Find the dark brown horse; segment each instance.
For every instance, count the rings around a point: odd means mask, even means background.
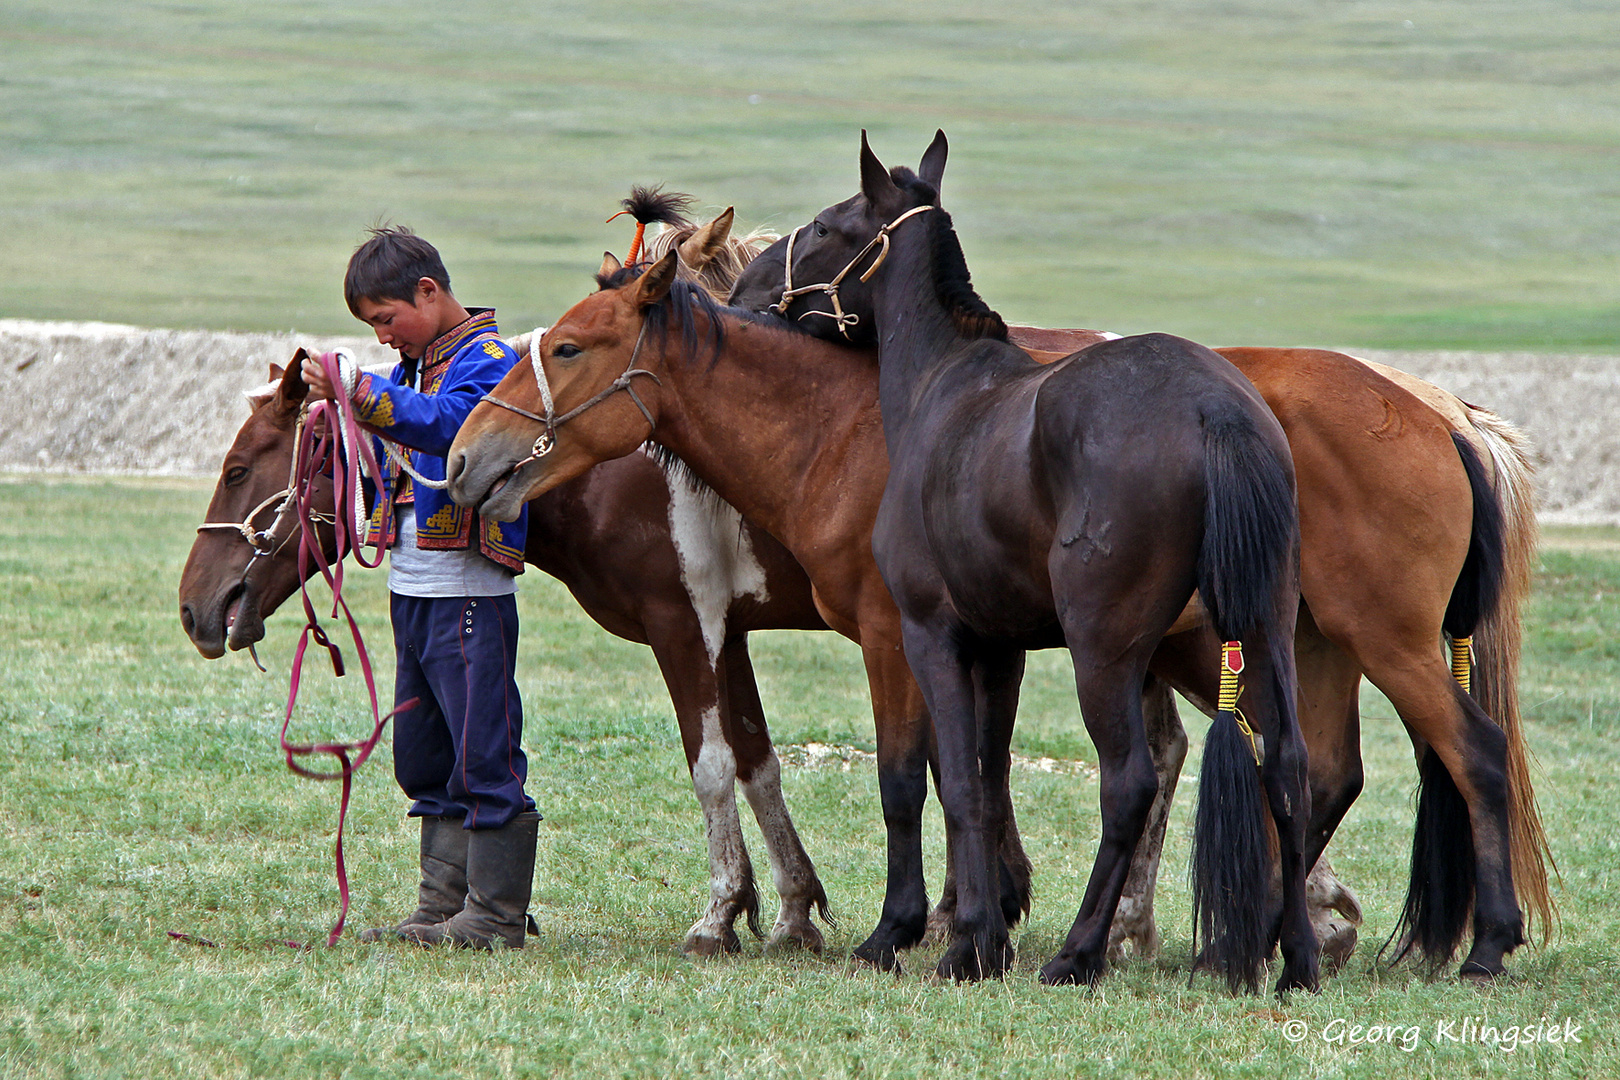
[[[745,634],[754,629],[822,629],[803,571],[779,543],[741,518],[685,473],[638,452],[595,469],[532,504],[525,559],[563,582],[594,620],[619,637],[651,645],[669,689],[709,840],[711,903],[686,936],[684,949],[702,955],[739,948],[733,922],[743,914],[757,935],[759,901],[735,803],[734,785],[740,782],[764,836],[781,902],[771,941],[823,947],[811,908],[827,916],[826,894],[794,828],[781,794],[779,761],[772,745],[751,667]],[[261,558],[237,529],[200,530],[181,579],[180,608],[184,629],[206,658],[247,647],[263,637],[263,620],[299,587],[293,519],[271,525],[274,506],[289,473],[294,422],[306,390],[297,374],[299,356],[286,371],[272,367],[273,384],[251,396],[252,412],[228,453],[207,516],[208,522],[249,526],[276,534]],[[701,247],[717,235],[707,229],[683,255],[702,267]]]
[[[1103,835],[1084,900],[1062,951],[1041,970],[1045,981],[1092,983],[1104,969],[1109,925],[1158,787],[1138,698],[1154,653],[1197,592],[1220,639],[1244,642],[1244,684],[1259,745],[1244,744],[1235,711],[1222,711],[1207,743],[1194,848],[1194,910],[1206,941],[1204,958],[1234,985],[1254,986],[1275,940],[1284,952],[1278,991],[1317,987],[1317,948],[1304,897],[1309,799],[1304,742],[1298,728],[1292,648],[1297,601],[1297,515],[1292,464],[1283,432],[1250,383],[1210,350],[1164,334],[1091,345],[1084,361],[1040,365],[1007,340],[1005,324],[973,292],[958,241],[933,185],[906,170],[884,170],[862,139],[862,193],[822,214],[835,241],[870,226],[888,255],[872,267],[880,401],[891,468],[872,540],[877,559],[902,614],[906,654],[929,702],[940,747],[941,795],[951,832],[958,891],[955,933],[939,974],[958,978],[1000,973],[1010,947],[993,888],[1016,698],[1026,649],[1064,647],[1071,653],[1083,719],[1099,754]],[[1265,809],[1276,827],[1283,899],[1281,928],[1269,927],[1262,906],[1267,866]]]
[[[880,781],[890,837],[891,872],[883,919],[859,952],[881,963],[920,937],[928,914],[920,867],[894,863],[921,856],[915,837],[928,767],[927,715],[901,653],[900,619],[871,555],[872,520],[886,471],[881,432],[870,406],[870,364],[864,358],[738,314],[719,311],[674,276],[673,260],[663,260],[641,277],[632,270],[608,274],[603,291],[573,307],[543,338],[540,359],[559,412],[596,399],[598,405],[556,430],[556,444],[537,459],[529,452],[536,426],[491,403],[473,411],[448,459],[452,495],[496,518],[515,516],[517,504],[639,445],[649,433],[642,409],[650,411],[655,436],[738,509],[784,542],[809,572],[819,606],[830,625],[858,640],[868,661],[878,725]],[[1254,690],[1277,705],[1258,707],[1272,759],[1295,753],[1292,779],[1275,778],[1290,798],[1285,847],[1291,847],[1284,985],[1314,985],[1315,957],[1305,912],[1299,837],[1306,805],[1298,730],[1285,734],[1293,696],[1289,657],[1283,652],[1277,674],[1289,691]],[[1259,547],[1262,562],[1269,553],[1273,580],[1260,614],[1242,614],[1244,590],[1223,594],[1239,622],[1268,626],[1281,619],[1290,635],[1296,593],[1286,555],[1294,526],[1285,443],[1257,396],[1234,374],[1226,387],[1242,401],[1248,423],[1269,425],[1271,439],[1262,452],[1275,470],[1271,526],[1283,530]],[[968,935],[953,945],[942,968],[950,975],[972,975],[1005,963],[1005,924],[998,942]],[[1076,964],[1063,958],[1048,973],[1051,978],[1092,977],[1101,969],[1113,899],[1092,914],[1093,953]],[[1153,770],[1138,720],[1131,755],[1135,817],[1145,817],[1153,795]],[[491,395],[527,410],[540,407],[536,372],[521,365]],[[1003,919],[1002,890],[975,877],[976,902]],[[612,392],[628,369],[652,370],[659,379],[638,381],[639,400]],[[1258,959],[1215,955],[1213,960],[1239,982],[1248,980]],[[956,847],[975,824],[948,800],[948,824]],[[1262,921],[1257,904],[1222,914],[1222,929]],[[1275,663],[1258,629],[1252,640],[1256,671]],[[1184,591],[1159,633],[1176,621],[1194,586],[1189,568]],[[1117,852],[1110,890],[1117,896],[1129,849]],[[1219,950],[1232,935],[1218,933],[1209,945]],[[1264,881],[1264,868],[1255,868],[1246,880]],[[1137,674],[1131,693],[1139,695],[1145,671]],[[1008,818],[1003,811],[993,819],[996,832]],[[1258,793],[1250,758],[1248,786]]]
[[[1546,929],[1553,913],[1543,858],[1545,844],[1530,782],[1516,697],[1520,605],[1528,586],[1535,532],[1523,442],[1505,422],[1408,375],[1323,350],[1217,349],[1256,384],[1288,434],[1299,478],[1304,592],[1296,646],[1300,668],[1300,714],[1310,748],[1313,799],[1312,850],[1320,850],[1361,786],[1357,689],[1363,671],[1391,697],[1413,737],[1424,785],[1405,923],[1407,940],[1435,962],[1450,956],[1465,931],[1478,879],[1487,901],[1464,974],[1499,972],[1501,943],[1517,937],[1505,916],[1515,883]],[[763,253],[735,284],[731,300],[756,311],[773,306],[819,336],[875,341],[873,288],[861,274],[875,257],[876,225],[834,237],[832,220],[825,216]],[[1464,639],[1478,627],[1478,699],[1500,719],[1508,739],[1454,686],[1437,647],[1441,634]],[[1012,327],[1011,341],[1054,349],[1069,332]],[[1179,686],[1207,711],[1213,707],[1213,686]],[[944,165],[943,135],[931,149],[935,184]],[[1502,849],[1511,851],[1512,882],[1503,882]],[[1497,831],[1506,799],[1511,842]]]

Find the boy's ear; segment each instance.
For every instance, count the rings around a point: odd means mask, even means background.
[[[298,347],[289,364],[283,371],[277,391],[277,395],[285,405],[301,404],[308,395],[308,387],[302,378],[301,369],[303,360],[311,355],[304,347]]]
[[[412,306],[426,302],[430,302],[447,291],[433,278],[424,276],[417,282],[417,294]]]
[[[668,293],[676,277],[678,265],[678,254],[676,250],[671,250],[651,266],[636,280],[633,301],[638,309],[648,307],[661,301]]]
[[[604,252],[603,260],[598,273],[599,277],[609,277],[622,269],[622,263],[610,252]]]
[[[713,220],[699,227],[679,247],[680,261],[693,271],[700,271],[721,251],[729,236],[734,220],[734,208],[729,207]]]

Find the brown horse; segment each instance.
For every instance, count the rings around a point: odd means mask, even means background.
[[[1450,956],[1462,936],[1480,876],[1495,917],[1512,922],[1500,900],[1515,884],[1546,930],[1553,915],[1543,856],[1546,846],[1530,782],[1516,697],[1520,606],[1527,590],[1536,534],[1523,442],[1505,422],[1410,376],[1322,350],[1217,349],[1256,384],[1287,432],[1300,483],[1303,600],[1297,640],[1302,720],[1311,749],[1314,839],[1323,844],[1361,786],[1357,692],[1363,672],[1391,697],[1411,733],[1425,779],[1403,942],[1436,961]],[[875,340],[872,289],[859,272],[874,241],[876,226],[832,239],[832,219],[820,218],[762,254],[735,284],[731,299],[743,307],[794,314],[815,335],[864,343]],[[1480,709],[1458,700],[1437,646],[1441,636],[1466,637],[1478,627]],[[1068,332],[1012,327],[1011,341],[1057,349]],[[1492,791],[1507,776],[1509,843],[1489,823],[1503,812]],[[1493,973],[1491,946],[1464,963],[1467,974]],[[934,182],[944,167],[943,135],[931,149]],[[1211,693],[1181,683],[1200,706],[1212,712]],[[1502,941],[1514,936],[1486,914],[1476,933],[1499,930]],[[1493,853],[1510,852],[1511,881]],[[1496,715],[1506,732],[1505,748],[1488,716]],[[1452,774],[1460,773],[1469,796],[1460,796]]]
[[[1436,415],[1381,378],[1368,378],[1366,367],[1336,354],[1311,353],[1306,357],[1324,361],[1315,367],[1317,389],[1326,389],[1325,401],[1344,400],[1354,407],[1344,423],[1336,425],[1319,410],[1311,411],[1313,386],[1310,379],[1291,392],[1282,384],[1260,384],[1284,420],[1285,431],[1296,426],[1304,438],[1320,443],[1323,458],[1331,457],[1334,437],[1344,439],[1354,451],[1347,460],[1361,463],[1343,468],[1340,486],[1350,498],[1345,505],[1367,511],[1356,515],[1369,524],[1350,531],[1344,538],[1361,545],[1360,554],[1341,571],[1351,599],[1337,605],[1321,589],[1337,585],[1332,574],[1312,578],[1321,606],[1339,611],[1346,626],[1338,628],[1342,637],[1356,629],[1356,606],[1365,601],[1369,610],[1400,610],[1423,607],[1423,598],[1412,598],[1403,566],[1418,566],[1434,556],[1422,544],[1423,539],[1461,528],[1465,549],[1471,537],[1473,495],[1456,449],[1433,438]],[[1522,451],[1512,443],[1511,432],[1483,410],[1463,410],[1470,439],[1478,439],[1495,465],[1498,487],[1519,498],[1502,500],[1508,510],[1506,582],[1495,605],[1485,610],[1477,643],[1483,696],[1488,703],[1495,687],[1495,713],[1506,720],[1515,715],[1506,707],[1515,704],[1511,686],[1517,664],[1499,660],[1506,654],[1516,661],[1518,634],[1517,609],[1527,581],[1527,555],[1533,552],[1533,528],[1524,481],[1526,473]],[[1361,672],[1349,670],[1361,662],[1356,653],[1327,638],[1313,621],[1309,594],[1300,621],[1301,671],[1305,684],[1316,683],[1317,693],[1302,695],[1302,716],[1319,716],[1319,729],[1306,732],[1319,737],[1323,729],[1336,735],[1329,747],[1357,748],[1356,683]],[[875,373],[869,360],[853,363],[828,356],[810,366],[823,404],[819,417],[836,421],[846,440],[858,441],[875,429]],[[1533,797],[1527,783],[1513,783],[1514,863],[1521,890],[1539,880],[1543,885],[1540,905],[1534,892],[1530,897],[1534,910],[1548,913],[1543,873],[1531,875],[1519,870],[1520,862],[1539,871],[1543,865]],[[1151,918],[1152,863],[1143,874],[1140,858],[1131,878],[1143,887],[1131,929],[1139,949],[1157,940]],[[1398,504],[1386,503],[1383,481],[1410,474],[1434,477],[1443,497],[1437,501],[1410,490]],[[1307,558],[1325,542],[1330,550],[1339,540],[1331,515],[1304,522]],[[1351,798],[1359,785],[1359,751],[1342,775],[1321,776],[1313,767],[1313,781],[1328,780],[1323,790],[1346,790]],[[840,528],[857,516],[849,512],[847,498],[839,516],[831,519],[822,532],[823,548],[837,548]],[[1380,556],[1379,525],[1387,525],[1404,543],[1387,563]],[[497,414],[487,409],[472,417],[460,441],[464,448]],[[1450,600],[1446,584],[1436,590],[1439,614],[1421,615],[1411,622],[1419,628],[1438,622]],[[1523,762],[1522,736],[1516,724],[1508,724],[1509,746],[1516,773]],[[514,400],[534,400],[534,392],[519,378],[523,365],[507,383]],[[1439,629],[1431,635],[1421,629],[1405,631],[1403,639],[1424,638],[1410,648],[1430,651]],[[874,677],[875,705],[879,710],[880,742],[896,745],[893,731],[883,740],[882,682]],[[896,798],[888,797],[895,785],[885,789],[885,815],[894,823],[894,808],[904,804],[905,786]],[[1178,751],[1184,746],[1167,737],[1171,750],[1167,763],[1179,767]],[[1207,704],[1213,697],[1212,686],[1201,692],[1189,684],[1196,700]],[[855,587],[848,591],[859,596],[860,574],[844,571]],[[858,552],[865,542],[857,530],[848,546]],[[822,440],[830,449],[840,437],[822,430]],[[848,381],[865,387],[850,394],[841,384]],[[1321,568],[1332,571],[1336,557],[1327,555]],[[1290,376],[1287,363],[1274,367],[1279,376]],[[886,903],[886,923],[892,927],[893,905]],[[851,462],[864,462],[862,453],[845,453]],[[842,489],[847,496],[859,484],[846,481]],[[859,463],[848,473],[870,475]],[[1429,572],[1426,579],[1444,579],[1444,572]],[[1201,677],[1207,682],[1209,669],[1197,664]],[[1325,753],[1318,753],[1312,763],[1329,760]],[[869,675],[881,673],[869,659]],[[903,753],[889,755],[908,765]],[[1360,632],[1378,633],[1376,625]],[[513,452],[507,463],[523,457]],[[822,477],[811,477],[814,483],[826,483]],[[625,417],[626,425],[633,429],[636,423]],[[1461,512],[1446,512],[1461,503]],[[1437,396],[1436,389],[1418,384]],[[1454,582],[1461,570],[1452,569]],[[527,485],[514,482],[513,490]],[[895,848],[891,832],[891,856]]]
[[[741,518],[682,470],[637,453],[592,470],[531,505],[526,561],[562,581],[590,616],[611,633],[651,646],[671,694],[692,779],[703,812],[710,858],[711,900],[683,943],[687,952],[707,954],[739,948],[733,921],[743,914],[757,936],[759,901],[735,803],[734,784],[740,783],[762,830],[781,903],[770,941],[821,949],[822,937],[810,915],[814,907],[827,919],[827,897],[782,799],[779,761],[772,745],[749,658],[746,634],[753,629],[823,629],[803,571],[779,543]],[[211,659],[261,640],[264,620],[297,588],[295,521],[269,523],[290,467],[294,423],[304,395],[297,357],[286,371],[272,366],[273,384],[250,396],[252,412],[227,455],[207,516],[210,523],[241,523],[274,534],[261,558],[237,530],[202,529],[193,547],[180,584],[181,623],[201,654]],[[729,220],[672,238],[690,269],[699,270],[721,249]]]

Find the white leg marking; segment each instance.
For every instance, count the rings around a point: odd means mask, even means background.
[[[735,800],[736,760],[722,734],[717,706],[703,711],[703,742],[692,772],[693,785],[703,813],[709,854],[712,896],[706,913],[688,930],[685,951],[707,954],[735,950],[738,946],[733,924],[751,890],[752,873]]]
[[[813,865],[803,847],[783,799],[779,758],[773,748],[742,788],[761,829],[771,863],[773,882],[780,898],[779,912],[770,936],[771,944],[787,940],[797,941],[813,951],[822,951],[823,939],[810,917],[812,905],[825,894]]]

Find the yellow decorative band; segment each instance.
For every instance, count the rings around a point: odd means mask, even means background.
[[[1471,693],[1472,636],[1453,638],[1450,644],[1452,674],[1465,693]]]

